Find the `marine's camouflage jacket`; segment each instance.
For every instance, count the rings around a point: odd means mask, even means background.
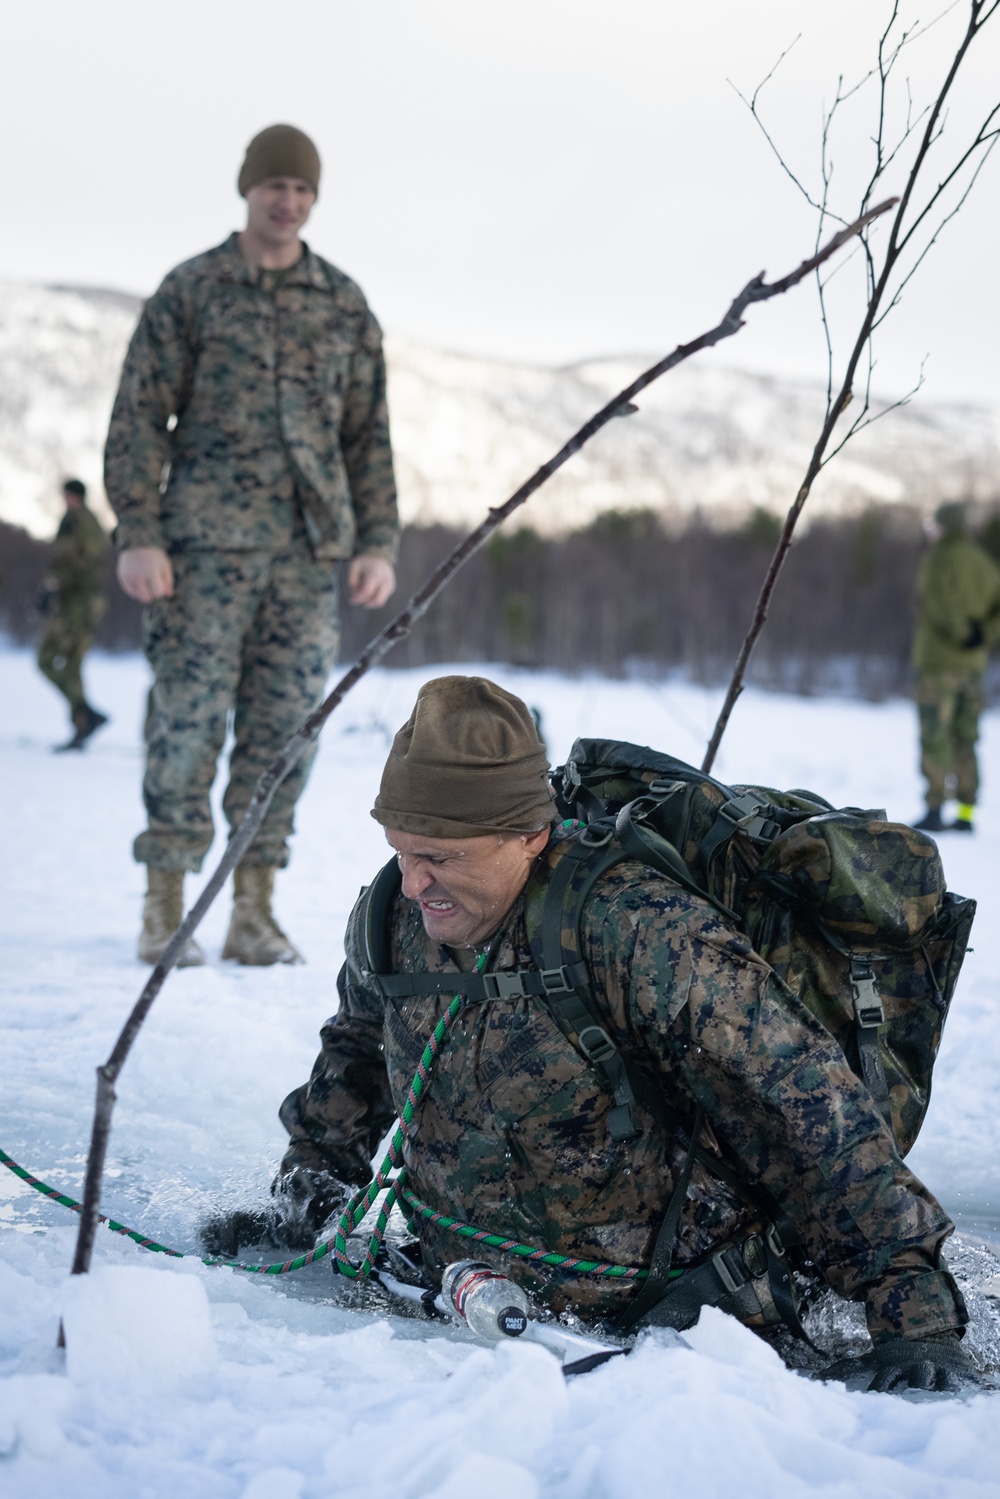
[[[301,260],[284,274],[262,270],[243,259],[235,233],[223,244],[175,268],[147,303],[129,348],[111,420],[105,458],[105,485],[118,521],[116,546],[280,551],[290,540],[294,502],[300,505],[315,556],[333,559],[366,552],[394,560],[399,539],[380,329],[355,282],[305,247]]]
[[[683,1128],[699,1102],[705,1110],[704,1148],[722,1152],[739,1177],[770,1202],[822,1276],[843,1296],[865,1300],[871,1333],[924,1335],[965,1322],[962,1298],[940,1263],[941,1246],[952,1227],[939,1205],[903,1164],[871,1098],[828,1033],[714,909],[651,870],[628,861],[599,879],[581,921],[583,953],[625,1063],[656,1085],[673,1126],[639,1109],[642,1137],[625,1143],[611,1141],[606,1122],[613,1100],[537,999],[516,998],[469,1005],[452,1025],[405,1147],[411,1189],[433,1208],[494,1232],[566,1255],[647,1266],[688,1143]],[[403,1101],[425,1043],[449,998],[383,1001],[364,977],[356,911],[349,925],[339,1012],[322,1029],[322,1048],[309,1082],[287,1097],[280,1113],[292,1138],[282,1168],[325,1169],[354,1184],[368,1181],[370,1156]],[[760,1225],[753,1209],[697,1163],[680,1223],[675,1265],[691,1266]],[[505,1271],[554,1308],[614,1316],[636,1292],[631,1285],[549,1272],[508,1256]],[[395,971],[456,970],[450,954],[425,936],[417,905],[399,897],[392,914],[392,960]],[[531,965],[524,910],[531,886],[509,912],[492,949],[491,969]],[[465,1253],[464,1241],[420,1219],[424,1258],[436,1269]],[[534,881],[547,879],[572,834],[556,831]]]

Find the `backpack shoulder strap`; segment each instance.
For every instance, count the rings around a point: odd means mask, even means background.
[[[356,907],[357,923],[364,974],[367,979],[381,975],[389,970],[391,961],[390,916],[393,904],[401,889],[402,877],[397,860],[394,856],[382,868],[368,886],[363,888]]]
[[[580,922],[586,900],[598,878],[629,856],[614,837],[614,823],[601,819],[588,825],[560,858],[546,888],[539,934],[528,933],[533,949],[541,948],[541,971],[551,973],[560,969],[568,981],[561,989],[550,988],[542,998],[557,1026],[596,1072],[615,1102],[608,1119],[608,1131],[615,1142],[633,1139],[640,1133],[634,1115],[636,1096],[619,1049],[611,1037],[592,993],[589,971],[582,957]]]
[[[639,803],[633,802],[624,807],[615,820],[604,818],[590,822],[561,857],[549,881],[542,910],[540,933],[528,935],[534,950],[540,948],[540,968],[546,973],[562,972],[572,982],[562,989],[548,987],[542,996],[551,1016],[570,1042],[595,1069],[614,1100],[608,1127],[614,1140],[635,1138],[639,1132],[635,1121],[636,1091],[622,1056],[607,1027],[607,1018],[593,993],[588,969],[583,959],[581,924],[586,903],[597,881],[613,867],[631,858],[658,869],[683,887],[707,899],[678,851],[659,835],[638,826]]]

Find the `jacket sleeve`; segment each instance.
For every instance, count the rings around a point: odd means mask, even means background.
[[[1000,569],[989,555],[984,552],[982,557],[985,576],[985,590],[989,598],[989,603],[983,614],[982,624],[985,642],[990,649],[995,649],[1000,643]]]
[[[398,555],[399,527],[386,393],[386,375],[380,327],[371,312],[367,310],[362,332],[352,360],[351,382],[345,404],[340,440],[349,479],[357,526],[356,552],[379,555],[394,563]]]
[[[287,1096],[278,1114],[291,1138],[280,1168],[283,1173],[297,1166],[329,1172],[350,1185],[363,1186],[371,1179],[371,1159],[395,1116],[382,1047],[382,1002],[364,987],[348,958],[337,980],[341,1007],[321,1029],[321,1048],[308,1081]]]
[[[953,1227],[941,1207],[903,1163],[876,1106],[832,1037],[750,948],[745,937],[726,928],[710,911],[687,899],[687,919],[681,924],[647,893],[644,908],[610,915],[607,942],[628,956],[621,980],[621,1006],[635,1038],[656,1063],[669,1103],[690,1115],[692,1104],[701,1104],[718,1140],[743,1179],[770,1200],[829,1284],[844,1297],[865,1301],[870,1333],[918,1336],[965,1324],[965,1306],[952,1278],[941,1266],[941,1246]]]
[[[176,425],[190,398],[195,362],[189,327],[190,317],[183,288],[172,275],[146,304],[127,353],[113,409],[105,452],[104,478],[108,499],[119,521],[114,540],[118,550],[135,547],[164,547],[160,504],[161,484],[171,457],[172,441],[169,423]]]

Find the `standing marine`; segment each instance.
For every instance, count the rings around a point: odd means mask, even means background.
[[[758,1328],[776,1323],[789,1278],[783,1256],[791,1245],[821,1279],[847,1298],[864,1302],[875,1348],[863,1370],[880,1387],[949,1387],[972,1369],[960,1345],[967,1310],[940,1253],[952,1226],[939,1204],[901,1161],[891,1130],[835,1040],[718,909],[638,858],[606,864],[583,899],[577,962],[557,969],[540,966],[532,934],[545,927],[549,888],[582,878],[594,851],[581,824],[556,821],[545,752],[527,706],[486,679],[451,676],[426,683],[390,751],[373,812],[396,856],[362,895],[349,921],[337,1012],[326,1024],[311,1078],[286,1098],[279,1113],[290,1137],[268,1210],[235,1212],[205,1226],[209,1251],[228,1256],[263,1236],[304,1247],[372,1174],[370,1161],[392,1120],[421,1093],[401,1150],[425,1274],[432,1283],[468,1242],[448,1230],[457,1220],[476,1229],[475,1251],[549,1307],[620,1327],[692,1325],[704,1304],[716,1305]],[[483,1233],[520,1247],[520,1257],[483,1244]],[[543,1254],[565,1257],[560,1269],[539,1262]],[[439,1045],[430,1065],[424,1048],[434,1035]]]
[[[147,712],[144,796],[148,825],[134,843],[134,857],[149,870],[139,957],[155,964],[182,917],[184,872],[199,870],[214,835],[209,795],[231,712],[235,741],[222,808],[231,827],[240,822],[261,772],[321,699],[339,646],[339,572],[343,560],[350,603],[380,608],[394,592],[398,525],[380,328],[357,285],[299,237],[319,192],[320,160],[312,140],[293,126],[276,124],[250,141],[237,183],[248,209],[246,229],[173,270],[146,304],[128,351],[111,420],[105,460],[106,489],[117,518],[118,577],[125,591],[145,605],[144,647],[154,675]],[[288,863],[295,804],[306,782],[313,755],[306,753],[279,787],[260,830],[234,874],[235,902],[223,956],[254,966],[300,959],[273,916],[274,871]],[[180,961],[185,966],[205,961],[193,938]]]
[[[983,685],[990,647],[1000,642],[1000,570],[984,549],[967,536],[965,508],[960,502],[940,505],[926,531],[934,544],[922,560],[916,583],[917,616],[912,658],[915,671],[915,696],[919,715],[921,770],[927,784],[925,815],[915,826],[929,832],[948,830],[971,832],[979,786],[976,751],[983,700]],[[958,804],[956,820],[945,824],[942,815],[943,804],[954,796]]]
[[[60,751],[82,750],[93,733],[108,721],[107,716],[94,709],[87,701],[82,682],[82,664],[106,605],[104,594],[105,572],[109,545],[103,529],[86,502],[86,486],[76,477],[66,480],[62,488],[65,510],[50,552],[47,575],[42,586],[42,606],[49,620],[38,654],[38,667],[68,701],[73,732],[71,739],[56,748]]]

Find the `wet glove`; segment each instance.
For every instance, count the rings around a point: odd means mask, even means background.
[[[871,1352],[863,1357],[840,1360],[822,1372],[821,1379],[843,1381],[851,1387],[868,1391],[895,1392],[910,1390],[955,1393],[978,1386],[980,1381],[972,1361],[962,1348],[957,1330],[948,1330],[922,1339],[889,1337],[877,1342]]]
[[[312,1248],[327,1220],[345,1204],[351,1190],[327,1171],[313,1171],[299,1165],[276,1177],[270,1188],[274,1203],[255,1209],[239,1209],[217,1215],[205,1222],[199,1231],[202,1244],[209,1254],[226,1259],[234,1259],[242,1247],[259,1246],[304,1250]]]

